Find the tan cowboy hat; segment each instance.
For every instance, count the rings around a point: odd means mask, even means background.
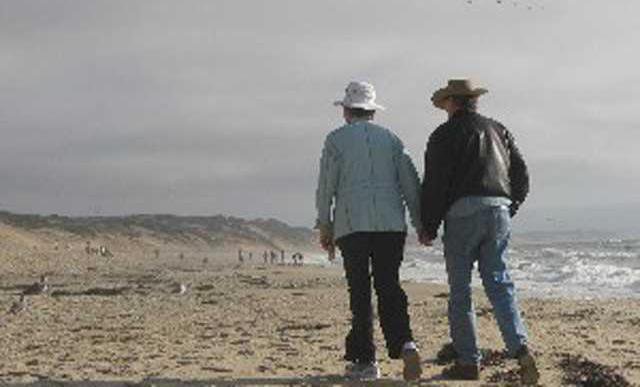
[[[434,92],[431,98],[431,100],[435,106],[442,109],[443,107],[443,103],[448,97],[455,96],[479,96],[488,92],[488,89],[476,87],[470,79],[451,79],[445,88],[441,88]]]
[[[367,82],[355,81],[348,84],[345,90],[345,95],[343,99],[334,102],[334,105],[350,108],[358,108],[366,110],[385,110],[384,107],[376,103],[376,94],[374,86]]]

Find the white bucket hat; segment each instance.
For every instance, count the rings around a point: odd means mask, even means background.
[[[349,83],[345,90],[345,95],[343,99],[334,102],[334,106],[341,106],[349,108],[358,108],[366,110],[386,110],[383,106],[379,105],[375,102],[376,94],[374,86],[366,82],[355,81]]]

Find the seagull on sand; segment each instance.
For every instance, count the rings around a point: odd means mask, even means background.
[[[177,283],[179,284],[176,284],[173,292],[174,294],[178,294],[181,295],[186,293],[187,291],[187,285],[186,285],[182,283]]]
[[[26,309],[26,303],[25,296],[21,294],[19,300],[14,302],[11,307],[9,311],[10,314],[17,314],[21,312]]]
[[[24,290],[22,294],[25,295],[34,295],[46,293],[49,289],[48,280],[46,276],[47,275],[42,275],[39,282],[34,283],[26,289]]]

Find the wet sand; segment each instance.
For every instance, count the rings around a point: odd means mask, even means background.
[[[118,270],[105,264],[99,272],[67,274],[53,270],[49,295],[28,296],[26,309],[14,315],[6,313],[16,296],[33,279],[26,277],[3,278],[0,294],[3,315],[0,319],[0,381],[31,383],[38,381],[104,381],[138,383],[153,380],[155,385],[197,382],[222,385],[245,384],[341,384],[343,340],[349,324],[347,294],[341,268],[236,265],[227,263],[181,269],[175,267]],[[538,356],[544,385],[561,385],[577,378],[619,377],[636,384],[640,383],[640,300],[611,300],[589,301],[525,299],[521,301],[535,352]],[[436,351],[448,340],[446,309],[447,288],[439,285],[406,283],[414,333],[425,361],[422,385],[459,385],[438,379],[444,366],[434,363]],[[481,382],[461,385],[507,384],[516,381],[515,362],[501,357],[502,344],[488,304],[481,291],[475,291],[481,346],[489,351]],[[380,330],[375,328],[384,385],[401,383],[401,363],[387,359]],[[179,282],[189,286],[185,294],[172,293]]]

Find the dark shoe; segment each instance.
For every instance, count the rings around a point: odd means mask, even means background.
[[[453,366],[447,368],[442,372],[442,376],[446,379],[455,380],[479,380],[480,369],[479,365],[475,364],[464,364],[456,362]]]
[[[517,356],[517,360],[520,367],[519,374],[520,372],[521,382],[526,385],[537,385],[539,378],[539,372],[537,368],[535,359],[526,345],[524,345],[518,352]]]
[[[441,349],[437,352],[436,359],[437,364],[443,365],[451,363],[455,361],[459,357],[452,343],[448,343],[443,345]]]
[[[417,349],[409,349],[402,352],[402,359],[404,363],[403,373],[403,377],[405,381],[413,381],[419,379],[422,373],[421,362]]]

